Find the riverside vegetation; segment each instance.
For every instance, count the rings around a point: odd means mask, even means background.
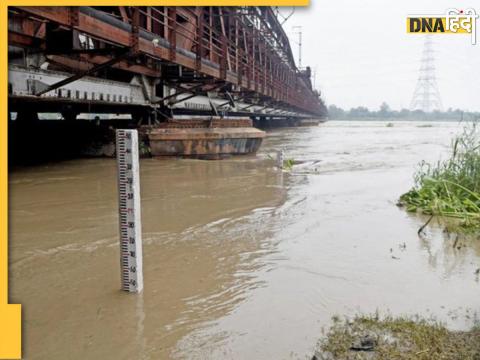
[[[351,320],[341,320],[337,317],[324,339],[318,345],[318,349],[311,360],[348,360],[352,359],[385,360],[400,359],[431,360],[445,359],[452,360],[480,360],[480,327],[475,327],[469,331],[450,331],[437,321],[420,318],[395,318],[388,316],[381,318],[376,314],[372,316],[359,316]]]
[[[455,137],[452,143],[450,157],[446,160],[431,164],[423,162],[415,175],[415,185],[411,190],[401,196],[399,205],[404,205],[411,212],[419,211],[427,215],[454,218],[454,226],[450,225],[448,230],[479,233],[480,229],[480,131],[476,122],[466,126],[461,134]]]
[[[381,318],[377,314],[372,316],[358,316],[351,320],[347,319],[343,321],[336,316],[333,320],[333,325],[320,343],[312,360],[338,360],[361,359],[377,360],[404,359],[433,360],[439,359],[460,360],[480,360],[480,325],[478,324],[468,331],[450,331],[439,322],[418,317],[414,318],[392,317],[388,316]],[[449,159],[430,164],[423,161],[415,175],[414,188],[401,196],[399,204],[411,212],[419,212],[430,215],[430,220],[419,230],[419,234],[434,216],[452,218],[454,222],[448,222],[447,230],[459,233],[472,233],[478,237],[480,233],[480,130],[476,122],[464,127],[463,132],[453,139]]]

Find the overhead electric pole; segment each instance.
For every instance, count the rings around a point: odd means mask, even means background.
[[[302,67],[302,26],[293,26],[292,28],[293,30],[297,30],[294,34],[298,35],[298,68],[301,69]]]

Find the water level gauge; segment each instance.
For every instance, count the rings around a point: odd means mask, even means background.
[[[116,145],[118,172],[119,204],[120,242],[120,253],[121,275],[122,290],[130,292],[142,292],[143,286],[142,252],[140,194],[139,169],[138,140],[138,134],[136,130],[116,130]]]

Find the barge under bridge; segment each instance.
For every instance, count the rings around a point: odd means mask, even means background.
[[[227,119],[236,117],[249,118],[257,125],[276,122],[292,124],[303,119],[326,118],[326,109],[319,93],[312,88],[310,68],[300,69],[296,67],[290,44],[273,8],[269,7],[132,7],[125,6],[107,7],[9,7],[8,19],[9,63],[9,111],[11,128],[23,128],[37,121],[40,114],[61,114],[62,120],[103,119],[102,114],[107,114],[112,119],[128,119],[131,126],[159,124],[174,119],[211,116]]]

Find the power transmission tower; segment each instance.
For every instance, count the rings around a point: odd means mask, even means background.
[[[419,72],[419,75],[414,93],[412,99],[410,107],[411,110],[422,110],[425,112],[430,112],[434,110],[438,110],[442,111],[443,107],[436,79],[435,70],[435,60],[433,46],[433,42],[431,36],[427,35],[425,38],[424,48],[422,54],[421,64]]]

